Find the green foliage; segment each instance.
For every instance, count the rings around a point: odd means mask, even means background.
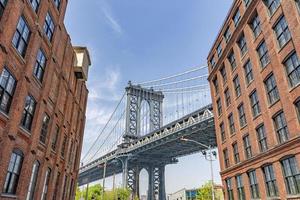
[[[197,200],[211,200],[212,198],[212,182],[210,181],[206,183],[197,191]],[[221,190],[216,190],[214,191],[215,197],[215,199],[218,200],[222,200],[223,198],[223,194]]]
[[[116,191],[105,191],[105,192],[103,196],[105,197],[102,199],[102,186],[99,184],[92,186],[89,187],[88,192],[88,200],[128,200],[130,199],[130,194],[131,194],[129,189],[124,189],[118,188],[114,190]],[[82,190],[81,190],[78,188],[77,187],[75,200],[82,200],[80,199],[87,200],[85,199],[86,195],[86,188]],[[134,200],[138,200],[138,197],[137,199]]]

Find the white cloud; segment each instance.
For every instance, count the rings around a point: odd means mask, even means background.
[[[121,34],[123,33],[123,30],[121,26],[116,18],[113,13],[110,6],[109,5],[106,1],[107,0],[101,0],[97,3],[98,5],[98,6],[102,12],[103,15],[106,21],[106,22],[116,33]]]

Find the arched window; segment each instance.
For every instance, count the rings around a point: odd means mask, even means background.
[[[12,152],[8,168],[5,180],[3,191],[3,193],[8,194],[16,194],[19,178],[23,160],[23,156],[24,158],[22,151],[16,149]]]
[[[49,182],[51,173],[51,169],[49,167],[46,172],[44,181],[42,194],[41,199],[41,200],[45,200],[47,198],[48,190]]]
[[[40,165],[39,161],[35,161],[33,165],[30,181],[28,191],[26,200],[33,200],[35,190],[37,179],[39,169]]]

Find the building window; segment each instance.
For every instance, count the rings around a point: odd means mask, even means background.
[[[294,103],[295,105],[296,111],[298,116],[299,122],[300,120],[300,98]]]
[[[252,65],[249,59],[246,64],[245,63],[244,68],[245,76],[247,84],[249,84],[253,79]]]
[[[31,32],[30,33],[29,27],[25,20],[24,16],[21,16],[18,23],[17,28],[12,41],[13,45],[21,55],[23,57],[25,56],[27,48],[28,45]]]
[[[280,4],[280,0],[264,0],[264,2],[267,7],[269,11],[270,15],[273,15],[279,6]]]
[[[56,151],[57,142],[59,133],[60,130],[58,125],[56,125],[55,130],[55,132],[52,139],[51,147],[53,151]]]
[[[44,26],[44,32],[49,40],[50,41],[52,41],[52,39],[54,31],[54,23],[52,18],[50,14],[48,13],[47,13]]]
[[[295,0],[295,2],[297,6],[298,11],[300,12],[300,0]]]
[[[222,53],[222,43],[220,43],[217,47],[217,51],[218,57],[220,57]]]
[[[222,106],[220,98],[217,100],[217,104],[218,116],[222,115]]]
[[[26,97],[25,104],[21,121],[21,126],[26,129],[30,131],[31,129],[33,119],[36,105],[36,102],[34,98],[30,95],[29,95]]]
[[[244,34],[242,34],[238,40],[237,42],[241,52],[242,57],[244,54],[245,56],[245,54],[248,50],[246,40]]]
[[[264,124],[263,124],[256,129],[257,135],[259,146],[261,152],[264,152],[268,150],[267,138],[266,136]]]
[[[250,139],[248,134],[247,137],[246,135],[243,139],[245,154],[246,158],[248,159],[252,157],[252,151]]]
[[[284,63],[286,70],[289,82],[291,86],[292,88],[300,83],[300,62],[298,57],[295,51]]]
[[[7,3],[7,0],[0,0],[0,18],[1,18],[4,12],[5,7]]]
[[[235,12],[235,13],[232,19],[233,19],[235,26],[235,27],[239,24],[241,17],[239,9]]]
[[[221,75],[222,75],[223,80],[224,84],[227,80],[227,75],[225,66],[223,65],[221,69],[220,70]]]
[[[227,27],[226,31],[224,33],[224,37],[227,43],[230,39],[231,37],[230,27]]]
[[[228,107],[231,103],[231,98],[229,89],[227,88],[224,93],[225,98],[226,102],[226,106]]]
[[[29,185],[27,196],[26,200],[32,200],[34,199],[34,195],[37,181],[38,173],[40,165],[39,161],[35,161],[33,165],[32,172]]]
[[[289,138],[289,133],[285,117],[283,112],[282,111],[274,117],[273,118],[274,123],[275,127],[278,137],[279,143],[281,143],[286,142]]]
[[[274,172],[273,167],[272,165],[266,165],[268,166],[264,166],[263,169],[265,181],[267,193],[268,198],[269,197],[277,197],[278,195],[278,191],[277,184]]]
[[[272,104],[279,100],[279,94],[277,86],[274,75],[272,74],[264,81],[265,85],[265,86],[267,93],[269,103]]]
[[[236,180],[238,195],[238,199],[241,200],[245,200],[245,194],[243,182],[242,177],[242,175],[238,175],[236,176]]]
[[[218,94],[219,90],[218,80],[216,76],[213,80],[214,90],[215,88],[215,93]]]
[[[248,7],[252,1],[253,0],[244,0],[245,6]]]
[[[262,68],[266,67],[266,66],[270,61],[268,53],[268,51],[265,41],[263,41],[259,46],[257,49],[257,50],[259,57]]]
[[[58,10],[60,9],[61,0],[53,0],[55,5]]]
[[[233,81],[235,90],[236,97],[239,97],[241,94],[241,88],[239,78],[240,77],[236,76]]]
[[[249,97],[250,99],[252,111],[253,117],[254,117],[258,116],[261,112],[260,105],[259,106],[259,101],[256,89],[255,91],[253,91]]]
[[[235,56],[233,51],[232,50],[228,57],[228,59],[230,63],[232,71],[235,69],[236,69],[236,63]]]
[[[228,200],[234,200],[233,189],[232,183],[232,179],[230,178],[225,180],[226,182],[227,191],[228,195]]]
[[[66,144],[67,140],[67,136],[65,135],[63,139],[63,141],[61,149],[61,157],[63,157],[64,159],[65,153]]]
[[[228,149],[224,149],[223,151],[224,161],[225,166],[227,169],[230,165],[228,151]]]
[[[214,69],[214,68],[216,64],[214,57],[214,55],[210,60],[210,64],[212,69]]]
[[[235,163],[236,164],[240,162],[239,152],[238,148],[238,144],[236,143],[235,142],[232,146],[234,155],[234,159]]]
[[[254,170],[249,172],[248,173],[250,187],[251,197],[253,199],[259,199],[260,197],[258,184],[256,176],[256,171]]]
[[[50,118],[46,113],[43,118],[40,137],[40,143],[41,141],[44,145],[46,142],[48,129]]]
[[[43,189],[42,193],[41,200],[46,200],[48,191],[49,182],[51,173],[51,169],[49,168],[48,168],[45,175],[45,181],[44,179]]]
[[[291,35],[289,30],[288,25],[286,21],[284,16],[283,15],[274,27],[274,30],[280,47],[282,47],[291,39]]]
[[[5,180],[3,191],[4,192],[2,193],[15,195],[16,193],[17,188],[20,174],[22,166],[23,158],[23,153],[19,150],[14,150],[12,153],[9,164]]]
[[[57,172],[56,182],[53,195],[53,199],[51,200],[56,200],[57,199],[57,195],[55,194],[58,194],[59,190],[59,187],[60,183],[59,185],[60,176],[60,172]]]
[[[35,66],[34,68],[34,72],[33,72],[35,77],[41,82],[42,82],[44,75],[46,64],[46,58],[44,53],[40,48],[37,55]]]
[[[281,161],[282,167],[284,173],[286,188],[288,192],[288,194],[294,195],[296,194],[300,194],[300,171],[297,164],[296,159],[295,157],[291,157]]]
[[[239,117],[240,127],[244,127],[247,123],[246,116],[244,109],[244,105],[242,103],[238,108]]]
[[[34,11],[37,13],[40,3],[40,0],[30,0],[31,5]]]
[[[224,142],[226,139],[225,127],[223,121],[220,125],[220,129],[222,142]]]
[[[261,32],[260,19],[257,13],[256,14],[252,19],[250,23],[250,26],[253,32],[255,38],[257,38]]]
[[[235,132],[235,126],[233,116],[233,114],[231,113],[228,118],[229,125],[230,129],[230,134],[236,133]]]
[[[0,79],[0,110],[7,114],[9,113],[10,108],[16,85],[16,81],[12,74],[5,68],[4,68],[1,74]]]

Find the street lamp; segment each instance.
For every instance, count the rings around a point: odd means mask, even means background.
[[[209,156],[208,156],[206,151],[202,151],[202,154],[206,157],[204,158],[210,162],[211,177],[212,185],[211,187],[212,191],[212,200],[215,200],[214,185],[214,179],[213,168],[213,164],[212,162],[214,161],[213,157],[217,158],[216,157],[216,152],[211,150],[213,149],[211,145],[208,146],[195,140],[189,139],[182,137],[181,139],[182,141],[195,143],[205,148],[209,151]]]

